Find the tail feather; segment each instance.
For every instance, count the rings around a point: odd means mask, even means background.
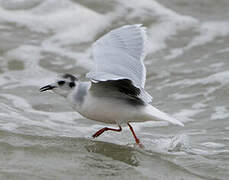
[[[166,121],[173,124],[181,126],[184,126],[184,124],[176,119],[161,111],[154,107],[150,105],[147,105],[146,109],[146,113],[150,116],[151,119],[152,117],[152,120]]]

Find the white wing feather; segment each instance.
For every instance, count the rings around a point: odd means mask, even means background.
[[[95,63],[95,67],[92,72],[91,72],[86,76],[96,79],[106,80],[126,78],[131,79],[135,86],[144,88],[146,75],[146,71],[143,62],[145,55],[145,45],[146,37],[145,28],[141,27],[141,25],[128,25],[117,29],[113,30],[98,40],[93,44],[93,56]]]
[[[139,87],[142,91],[141,98],[147,102],[151,102],[152,98],[148,93],[144,91],[144,88],[146,76],[146,72],[145,67],[143,61],[145,56],[145,52],[146,36],[145,28],[140,25],[128,25],[115,29],[111,31],[96,41],[93,45],[93,55],[95,66],[93,70],[87,74],[87,77],[93,80],[103,81],[110,80],[126,79],[130,79],[136,87]]]

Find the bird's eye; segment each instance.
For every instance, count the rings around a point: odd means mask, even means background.
[[[69,84],[69,88],[70,86],[71,88],[75,86],[75,83],[74,82],[70,82]]]
[[[62,86],[63,85],[65,84],[65,81],[58,81],[58,83],[57,81],[58,85]]]

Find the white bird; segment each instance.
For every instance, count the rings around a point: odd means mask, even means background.
[[[42,92],[47,90],[51,90],[67,99],[75,110],[79,112],[83,116],[89,119],[110,124],[117,124],[119,128],[117,129],[105,127],[96,132],[92,137],[97,137],[105,131],[109,130],[118,132],[122,131],[121,125],[125,123],[128,125],[134,137],[137,144],[141,145],[130,123],[131,122],[156,121],[166,121],[173,124],[184,126],[181,122],[150,105],[152,98],[144,89],[146,77],[146,71],[143,61],[145,56],[146,36],[145,28],[140,25],[127,25],[111,31],[96,41],[93,45],[93,49],[94,69],[85,76],[90,80],[85,82],[79,80],[74,76],[70,74],[65,74],[55,82],[39,89]]]

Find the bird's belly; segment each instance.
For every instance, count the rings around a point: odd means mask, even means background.
[[[126,122],[135,117],[138,112],[137,108],[122,102],[119,101],[121,100],[116,100],[115,98],[99,97],[94,97],[90,95],[88,95],[85,99],[84,103],[79,107],[77,111],[82,115],[86,117],[93,120],[111,124],[117,123],[118,124],[122,124],[120,123]]]

